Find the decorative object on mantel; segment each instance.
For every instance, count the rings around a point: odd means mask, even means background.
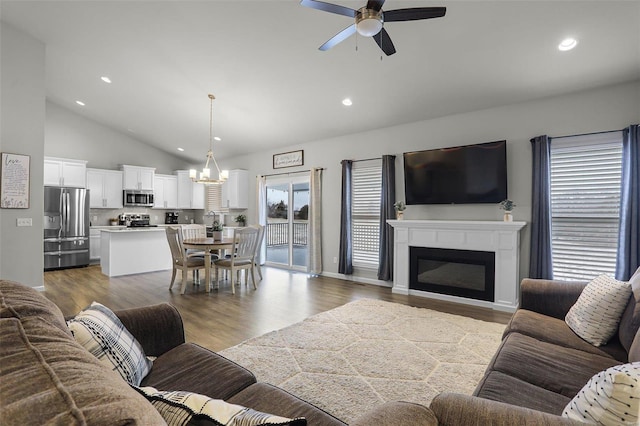
[[[406,208],[405,202],[401,201],[396,201],[398,202],[394,203],[394,207],[396,211],[396,219],[399,220],[403,220],[403,213]]]
[[[300,166],[304,165],[304,157],[303,150],[297,150],[273,155],[273,169],[284,168],[289,167]]]
[[[220,221],[216,220],[214,220],[212,224],[212,236],[215,241],[219,241],[222,240],[223,226],[223,225]]]
[[[243,214],[242,214],[235,216],[234,221],[239,224],[238,225],[242,227],[246,226],[246,216]]]
[[[202,171],[199,178],[197,178],[197,172],[194,168],[189,170],[189,176],[192,181],[208,185],[224,183],[228,178],[229,173],[227,169],[221,171],[213,154],[213,145],[212,116],[214,95],[210,94],[208,96],[210,100],[210,115],[209,138],[209,149],[206,156],[207,158],[206,163]],[[214,179],[210,177],[211,170],[209,165],[211,160],[212,160],[218,173],[218,178]],[[215,139],[219,141],[219,138]]]
[[[30,156],[26,155],[6,153],[2,153],[2,162],[0,166],[1,171],[0,184],[0,208],[24,209],[28,209],[30,202]]]
[[[508,199],[504,199],[500,204],[500,208],[504,210],[505,212],[503,217],[503,221],[508,222],[509,222],[513,221],[512,212],[516,205],[514,202]]]

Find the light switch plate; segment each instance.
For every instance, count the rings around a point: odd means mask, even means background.
[[[32,218],[17,218],[17,226],[20,227],[28,227],[32,226]]]

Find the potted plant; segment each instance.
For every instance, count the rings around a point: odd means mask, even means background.
[[[119,223],[119,219],[117,218],[110,218],[109,221],[110,225],[113,226],[117,226]]]
[[[504,214],[503,219],[505,221],[510,222],[513,220],[512,216],[512,212],[516,205],[512,200],[506,199],[499,203],[501,209],[504,210]]]
[[[218,241],[222,240],[222,237],[223,225],[220,221],[216,220],[214,220],[212,224],[212,236],[214,240],[218,240]]]
[[[396,216],[397,220],[402,220],[403,218],[403,213],[406,208],[406,206],[404,202],[402,201],[396,201],[398,202],[394,203],[394,207],[396,211]]]
[[[243,214],[239,214],[241,215],[237,215],[234,219],[237,224],[242,227],[246,226],[246,222],[247,220],[245,215]]]

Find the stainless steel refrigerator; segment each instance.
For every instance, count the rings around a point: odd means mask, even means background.
[[[81,188],[44,187],[44,270],[58,269],[88,265],[90,257],[89,250],[89,191]]]

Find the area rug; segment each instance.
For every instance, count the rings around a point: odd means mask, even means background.
[[[224,356],[247,368],[255,374],[258,380],[276,385],[321,408],[348,423],[366,411],[384,402],[402,400],[428,405],[433,397],[443,391],[471,394],[500,343],[504,325],[383,301],[362,299],[311,317],[299,323],[249,340],[220,352]]]

